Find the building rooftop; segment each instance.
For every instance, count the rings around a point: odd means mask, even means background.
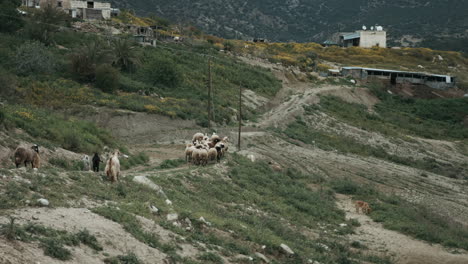
[[[434,74],[428,73],[419,72],[401,71],[395,70],[381,69],[373,68],[355,67],[342,67],[342,69],[351,70],[357,70],[376,71],[386,72],[395,73],[401,73],[418,75],[422,75],[438,77],[451,77],[453,76],[445,75]]]

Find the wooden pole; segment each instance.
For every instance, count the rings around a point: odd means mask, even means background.
[[[212,108],[212,102],[211,98],[212,94],[212,83],[211,64],[211,58],[209,58],[208,61],[208,129],[211,129]]]
[[[242,150],[241,149],[241,140],[242,122],[242,85],[240,85],[239,88],[239,99],[238,116],[239,127],[238,130],[238,151]]]

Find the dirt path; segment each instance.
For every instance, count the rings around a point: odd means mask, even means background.
[[[350,240],[359,241],[365,245],[373,251],[387,253],[387,249],[395,258],[396,263],[401,264],[464,264],[468,263],[468,255],[465,251],[463,254],[452,254],[440,245],[432,245],[409,237],[400,233],[383,228],[382,224],[373,222],[368,216],[356,213],[353,203],[350,198],[344,195],[338,195],[338,204],[341,209],[345,211],[347,219],[357,219],[361,225],[356,230],[356,234],[350,236]]]
[[[290,86],[284,86],[283,90],[296,91],[296,93],[289,96],[281,103],[275,106],[270,110],[264,114],[258,123],[259,126],[265,128],[272,127],[281,127],[286,125],[304,112],[303,106],[319,103],[319,99],[318,95],[321,93],[343,89],[350,89],[349,87],[335,86],[329,86],[331,85],[314,87],[310,84],[301,83],[300,85],[294,84]]]

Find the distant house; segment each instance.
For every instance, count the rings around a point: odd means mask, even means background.
[[[22,6],[28,7],[31,8],[39,8],[40,6],[40,4],[41,0],[22,0]]]
[[[378,26],[370,30],[366,30],[365,26],[362,30],[350,33],[343,33],[339,34],[339,42],[340,46],[345,47],[353,47],[353,46],[365,48],[379,47],[386,48],[387,46],[387,36],[386,31],[384,31],[382,27]]]
[[[143,45],[149,45],[156,46],[156,41],[154,37],[154,31],[152,27],[147,27],[129,26],[129,30],[133,33],[133,37],[136,42],[139,43]]]
[[[67,13],[74,18],[91,19],[99,20],[102,19],[110,19],[111,17],[112,10],[110,2],[102,1],[94,1],[90,0],[86,1],[80,0],[22,0],[22,5],[27,7],[31,7],[42,8],[48,5],[55,7],[62,10]]]
[[[455,78],[451,76],[416,72],[411,72],[401,71],[382,69],[368,68],[356,67],[343,67],[341,72],[343,76],[352,77],[363,81],[372,80],[381,80],[389,84],[394,85],[401,84],[420,85],[424,85],[431,88],[444,90],[455,87]]]

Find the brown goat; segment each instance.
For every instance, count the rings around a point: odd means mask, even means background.
[[[31,163],[32,168],[39,168],[40,163],[39,150],[39,146],[35,145],[30,148],[32,149],[26,149],[21,147],[15,150],[14,156],[16,168],[20,168],[19,167],[23,162],[26,168],[28,163]]]

